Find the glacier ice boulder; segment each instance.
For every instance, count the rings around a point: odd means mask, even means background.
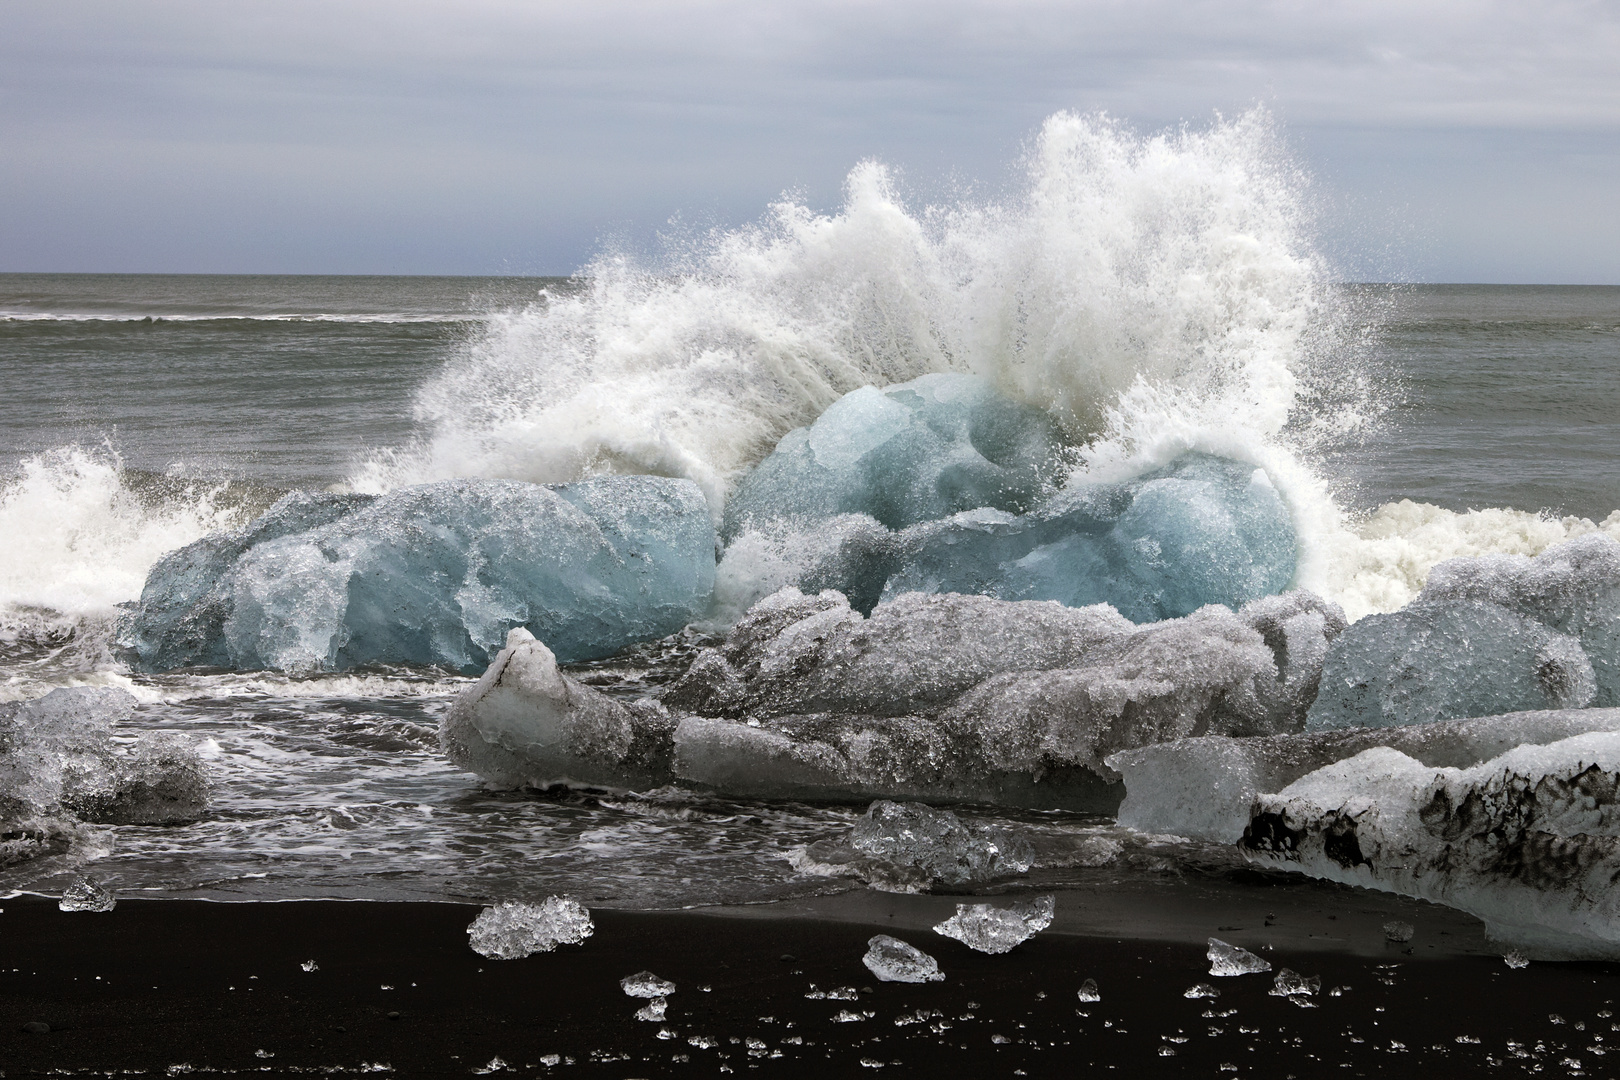
[[[847,394],[825,410],[811,426],[791,431],[738,485],[727,504],[722,533],[728,541],[749,527],[781,520],[813,521],[845,514],[864,514],[892,531],[982,506],[1022,513],[1033,505],[1056,462],[1060,444],[1057,428],[1043,412],[1000,395],[988,380],[962,374],[935,373],[881,390],[868,386]]]
[[[1394,892],[1452,906],[1483,919],[1489,937],[1539,958],[1620,958],[1620,817],[1620,731],[1594,731],[1541,745],[1526,744],[1468,768],[1434,767],[1390,747],[1375,747],[1312,772],[1257,801],[1241,844],[1257,860],[1327,879]]]
[[[863,617],[836,591],[807,596],[790,587],[756,604],[718,647],[703,651],[659,700],[616,701],[565,675],[546,646],[517,629],[500,657],[447,713],[440,732],[450,759],[502,787],[567,782],[620,788],[678,780],[745,797],[851,800],[974,801],[1112,813],[1123,794],[1119,776],[1105,762],[1110,754],[1149,743],[1204,734],[1256,735],[1300,729],[1329,641],[1345,624],[1337,607],[1305,592],[1266,597],[1236,612],[1212,605],[1181,619],[1136,626],[1106,606],[1071,608],[1052,602],[1009,602],[980,596],[907,594]]]
[[[163,558],[150,573],[138,606],[124,621],[120,637],[145,670],[206,666],[238,669],[337,670],[369,664],[434,664],[469,673],[484,669],[514,626],[542,635],[565,662],[609,656],[630,644],[676,632],[707,609],[714,585],[714,534],[705,499],[691,481],[639,476],[603,478],[552,487],[509,481],[458,480],[404,488],[379,497],[293,493],[243,530],[213,535]]]
[[[1595,532],[1541,552],[1538,556],[1495,555],[1451,560],[1435,566],[1417,600],[1400,612],[1365,617],[1336,639],[1326,659],[1319,696],[1308,714],[1312,729],[1406,724],[1529,710],[1620,706],[1620,542]]]
[[[1106,762],[1123,777],[1126,793],[1118,812],[1118,823],[1145,833],[1171,834],[1224,843],[1240,841],[1259,797],[1280,791],[1307,774],[1375,747],[1389,747],[1430,767],[1469,768],[1524,744],[1540,745],[1595,731],[1620,731],[1620,708],[1528,712],[1395,727],[1341,729],[1249,738],[1206,736],[1169,741],[1116,752]]]

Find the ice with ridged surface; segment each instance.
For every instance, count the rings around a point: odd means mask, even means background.
[[[672,982],[662,978],[649,971],[644,971],[621,978],[620,982],[621,988],[625,994],[632,997],[649,999],[666,997],[676,991],[676,985]]]
[[[1451,560],[1435,566],[1418,598],[1401,612],[1365,617],[1334,642],[1326,660],[1320,694],[1308,713],[1310,728],[1393,725],[1540,709],[1620,706],[1620,542],[1598,532],[1547,549],[1535,557],[1496,555]]]
[[[1541,745],[1524,744],[1469,768],[1433,767],[1390,747],[1375,747],[1310,773],[1258,801],[1241,844],[1256,860],[1315,876],[1416,897],[1458,908],[1484,920],[1488,936],[1542,958],[1620,958],[1620,899],[1612,885],[1620,873],[1620,731],[1593,731]]]
[[[934,927],[935,932],[961,942],[976,951],[992,954],[1004,954],[1051,925],[1055,908],[1055,897],[1047,895],[1001,907],[989,904],[958,904],[955,915]]]
[[[193,820],[203,812],[209,799],[209,778],[193,739],[171,732],[127,732],[122,726],[137,705],[134,696],[117,687],[61,687],[30,701],[0,705],[0,819],[61,816],[97,824],[161,824]]]
[[[1242,739],[1212,736],[1183,739],[1121,751],[1110,756],[1106,762],[1123,776],[1126,792],[1118,813],[1119,823],[1140,831],[1231,843],[1239,841],[1248,825],[1253,806],[1259,795],[1280,791],[1306,774],[1376,746],[1390,746],[1432,767],[1467,768],[1524,744],[1545,744],[1590,731],[1620,731],[1620,708],[1530,712],[1405,726],[1320,731]]]
[[[1210,974],[1219,977],[1231,977],[1272,971],[1272,964],[1249,951],[1211,936],[1208,940],[1207,958],[1210,962]]]
[[[741,480],[726,506],[724,533],[729,540],[750,526],[783,519],[818,520],[842,514],[862,514],[893,530],[983,506],[1023,512],[1035,503],[1060,447],[1057,428],[1043,412],[1000,395],[987,379],[961,374],[935,373],[879,390],[869,386],[848,393],[828,407],[809,427],[796,429],[781,439],[773,451]]]
[[[924,804],[875,801],[842,839],[815,842],[805,849],[803,860],[824,872],[850,873],[885,891],[912,892],[938,885],[957,888],[983,884],[997,878],[1024,873],[1033,865],[1034,851],[1028,840],[1007,828],[983,825],[967,826],[950,810],[932,808]]]
[[[714,584],[714,534],[706,500],[691,481],[640,476],[602,478],[552,487],[501,480],[454,480],[399,489],[377,498],[289,495],[243,531],[209,537],[164,558],[151,570],[139,605],[123,624],[121,639],[147,671],[203,664],[237,669],[340,670],[367,664],[434,664],[469,673],[483,669],[514,626],[537,632],[565,662],[610,655],[635,642],[672,634],[708,609]]]
[[[872,974],[881,981],[916,984],[943,981],[945,977],[934,958],[905,942],[892,936],[879,934],[872,937],[868,943],[868,950],[863,957],[863,963]]]
[[[594,933],[595,927],[589,912],[583,905],[569,898],[552,896],[539,903],[505,901],[483,909],[467,929],[470,947],[479,954],[494,959],[520,959],[536,953],[553,951],[560,945],[580,945]]]
[[[67,887],[60,898],[58,906],[62,912],[106,912],[114,910],[116,906],[116,899],[112,892],[102,885],[88,878],[79,878]]]

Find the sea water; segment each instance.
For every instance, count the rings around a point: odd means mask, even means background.
[[[876,163],[852,170],[843,206],[822,214],[786,199],[749,227],[714,232],[645,260],[607,253],[570,279],[0,275],[0,700],[28,700],[62,685],[120,685],[140,700],[130,725],[195,738],[215,786],[208,815],[189,825],[94,827],[74,853],[0,868],[0,888],[57,891],[86,871],[119,891],[243,898],[327,896],[491,900],[568,893],[589,904],[648,907],[755,901],[856,887],[806,868],[805,847],[844,834],[867,807],[725,800],[680,787],[640,793],[491,793],[439,754],[436,726],[467,678],[445,670],[372,667],[341,674],[197,670],[141,675],[114,649],[114,622],[165,552],[254,516],[291,489],[383,492],[414,483],[468,477],[560,482],[642,472],[694,480],[720,523],[727,497],[746,470],[848,392],[943,372],[975,375],[1050,418],[1073,452],[1065,465],[1077,479],[1125,480],[1195,450],[1263,467],[1288,505],[1302,546],[1296,582],[1342,604],[1351,619],[1405,607],[1436,562],[1455,555],[1537,552],[1573,536],[1620,526],[1620,293],[1618,288],[1342,284],[1312,246],[1308,194],[1262,116],[1147,140],[1095,119],[1057,115],[1031,145],[1025,186],[996,198],[913,205]],[[963,808],[969,825],[1021,828],[1038,851],[1031,879],[1043,886],[1129,870],[1131,851],[1169,858],[1195,850],[1121,830],[1106,818]],[[633,698],[671,681],[735,612],[720,611],[674,638],[571,670],[598,689]],[[755,576],[796,556],[787,540],[720,583],[721,597],[757,595]]]

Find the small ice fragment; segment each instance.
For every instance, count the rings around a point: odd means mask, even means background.
[[[300,966],[303,971],[307,973],[311,973],[319,970],[319,966],[316,960],[312,959],[303,962]]]
[[[580,944],[592,935],[595,928],[588,910],[576,901],[552,895],[539,904],[506,901],[484,909],[467,929],[470,947],[482,956],[501,959],[517,959],[539,952],[550,952],[560,944]]]
[[[832,1022],[839,1023],[857,1022],[862,1021],[867,1018],[861,1014],[846,1009],[840,1011],[832,1017]]]
[[[907,943],[891,936],[879,934],[868,941],[869,948],[862,961],[871,973],[883,982],[918,983],[941,981],[945,979],[935,959]]]
[[[1077,991],[1078,1000],[1082,1002],[1097,1002],[1101,1000],[1099,989],[1095,979],[1087,978]]]
[[[1171,1056],[1175,1056],[1177,1052],[1174,1048],[1168,1045],[1161,1045],[1158,1049],[1158,1055],[1166,1057]]]
[[[1411,941],[1415,933],[1415,928],[1412,924],[1398,920],[1393,920],[1383,924],[1383,930],[1386,940],[1398,943],[1403,943]]]
[[[1269,971],[1273,968],[1269,962],[1244,949],[1234,946],[1212,937],[1208,939],[1208,958],[1211,962],[1210,974],[1216,976],[1235,976]]]
[[[80,878],[70,885],[64,892],[59,902],[59,909],[64,912],[108,912],[115,908],[116,900],[110,890],[87,878]]]
[[[1183,996],[1188,999],[1212,999],[1219,996],[1220,991],[1208,983],[1200,983],[1186,989]]]
[[[690,1046],[700,1049],[713,1049],[719,1046],[719,1040],[712,1036],[700,1035],[688,1036],[687,1042]]]
[[[676,986],[673,982],[663,979],[648,971],[641,972],[622,978],[619,983],[625,994],[632,997],[653,999],[665,997],[676,992]]]
[[[1279,970],[1275,976],[1273,989],[1268,993],[1272,996],[1290,997],[1298,995],[1314,995],[1321,989],[1321,980],[1319,976],[1305,977],[1285,967]]]
[[[1517,950],[1510,950],[1503,955],[1503,962],[1511,969],[1520,969],[1528,966],[1529,960],[1521,953]]]
[[[1015,903],[1007,908],[997,908],[988,904],[958,904],[955,916],[933,927],[937,933],[960,941],[975,950],[991,954],[1005,953],[1051,924],[1055,907],[1055,897],[1049,895]]]
[[[487,1075],[498,1072],[505,1071],[509,1069],[508,1063],[498,1056],[491,1059],[485,1066],[473,1070],[474,1075]]]
[[[661,996],[657,996],[650,999],[647,1004],[640,1009],[634,1014],[634,1018],[641,1021],[662,1022],[666,1019],[667,999]]]

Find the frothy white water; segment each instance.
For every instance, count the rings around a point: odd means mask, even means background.
[[[16,634],[18,627],[41,626],[44,622],[109,616],[119,603],[138,597],[149,569],[162,555],[212,531],[235,524],[239,513],[220,504],[224,485],[186,484],[163,497],[144,497],[131,486],[121,459],[111,449],[70,445],[24,459],[11,477],[0,481],[0,626]]]

